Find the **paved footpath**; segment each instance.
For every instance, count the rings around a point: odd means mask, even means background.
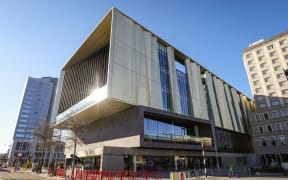
[[[286,176],[279,174],[281,175],[278,175],[274,176],[276,175],[271,176],[267,175],[246,177],[223,177],[209,176],[208,175],[207,180],[288,180],[288,176]],[[194,180],[198,179],[205,180],[205,177],[201,177],[199,178],[188,178],[185,180]],[[170,179],[166,179],[164,180],[168,180]]]
[[[52,177],[47,175],[47,173],[43,173],[39,174],[33,173],[31,171],[23,170],[18,170],[17,172],[13,171],[9,172],[7,170],[3,169],[1,169],[0,172],[0,180],[62,180],[65,178],[56,177]]]
[[[10,172],[12,173],[7,172],[7,170],[0,169],[0,180],[64,180],[65,178],[56,177],[54,176],[52,177],[47,175],[47,173],[43,173],[39,174],[33,173],[30,171],[24,170],[20,170],[16,172]],[[209,176],[208,175],[207,180],[288,180],[288,176],[280,175],[282,174],[274,175],[266,175],[268,174],[264,175],[255,176],[247,177],[231,177],[233,178],[225,177],[221,177]],[[188,178],[185,180],[191,180],[198,179],[205,180],[205,177],[200,177],[202,178]],[[162,179],[165,180],[170,180],[168,179]]]

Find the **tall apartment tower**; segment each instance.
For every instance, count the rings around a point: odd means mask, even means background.
[[[259,162],[262,165],[268,167],[280,166],[282,161],[288,161],[288,82],[285,73],[288,68],[288,31],[287,31],[274,36],[269,39],[263,39],[249,45],[243,52],[243,58],[245,67],[256,106],[256,111],[250,114],[250,121],[253,137],[253,142],[255,150],[258,156]]]
[[[14,134],[12,147],[9,154],[9,164],[18,161],[18,153],[22,153],[21,162],[24,163],[27,161],[28,157],[32,159],[37,159],[35,158],[40,157],[41,151],[38,147],[40,142],[38,142],[31,132],[35,129],[39,127],[39,124],[47,122],[48,124],[51,120],[52,111],[55,97],[56,88],[58,79],[56,78],[47,77],[37,78],[29,77],[26,83],[24,92],[22,100]],[[46,157],[48,158],[48,154]]]
[[[75,124],[82,130],[83,134],[78,135],[83,144],[77,147],[77,156],[81,158],[84,163],[84,167],[103,170],[160,170],[164,171],[193,168],[202,158],[201,142],[204,142],[208,165],[210,168],[227,167],[230,163],[243,167],[251,160],[252,142],[249,135],[248,114],[254,107],[254,102],[223,80],[192,59],[115,8],[112,8],[62,69],[54,107],[57,117],[53,125],[58,128],[67,129]],[[67,157],[73,154],[73,149],[65,149]],[[67,163],[72,162],[68,159]]]

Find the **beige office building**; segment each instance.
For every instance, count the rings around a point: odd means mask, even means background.
[[[251,89],[256,105],[256,112],[251,113],[250,121],[253,137],[253,142],[255,150],[259,158],[259,163],[265,167],[273,168],[276,167],[280,167],[281,162],[288,160],[288,114],[288,81],[285,72],[288,68],[288,31],[276,35],[269,39],[262,39],[249,45],[243,52],[243,58]]]

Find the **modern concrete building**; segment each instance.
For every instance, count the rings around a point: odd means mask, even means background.
[[[42,142],[36,137],[34,137],[32,132],[40,126],[38,125],[47,122],[48,124],[51,120],[52,111],[54,102],[57,84],[58,79],[56,78],[47,77],[37,78],[29,77],[26,83],[24,92],[21,104],[17,122],[13,138],[13,142],[12,147],[9,154],[9,163],[14,163],[18,161],[18,154],[21,155],[21,162],[26,163],[28,158],[34,160],[40,157],[42,152],[40,147]],[[46,162],[48,162],[50,158],[54,155],[63,159],[64,159],[64,147],[61,154],[59,150],[58,152],[60,155],[54,153],[50,155],[51,152],[46,152],[45,155]]]
[[[77,156],[81,158],[85,165],[95,169],[108,170],[121,170],[125,169],[142,170],[175,170],[193,168],[198,165],[202,165],[201,141],[203,142],[208,167],[213,168],[220,166],[227,167],[231,162],[235,165],[244,166],[251,161],[252,143],[249,134],[248,115],[254,108],[254,102],[233,87],[186,55],[115,8],[112,8],[62,69],[57,92],[54,109],[54,114],[57,118],[53,125],[58,128],[67,129],[77,123],[82,132],[79,136],[83,144],[77,147]],[[70,157],[74,149],[65,149],[66,157]]]
[[[259,161],[263,166],[272,167],[280,166],[280,162],[284,161],[288,161],[288,123],[287,119],[288,113],[288,84],[285,72],[288,66],[288,33],[287,31],[274,36],[269,39],[261,40],[249,45],[243,52],[243,58],[251,89],[256,104],[257,110],[250,115],[250,121],[253,137],[253,142]]]

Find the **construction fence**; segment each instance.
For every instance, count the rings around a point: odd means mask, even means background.
[[[72,174],[72,180],[149,180],[161,180],[162,178],[162,172],[158,171],[108,171],[88,170],[75,169],[74,178]],[[71,176],[69,172],[68,174],[66,169],[57,169],[56,176],[60,177],[64,177]]]

